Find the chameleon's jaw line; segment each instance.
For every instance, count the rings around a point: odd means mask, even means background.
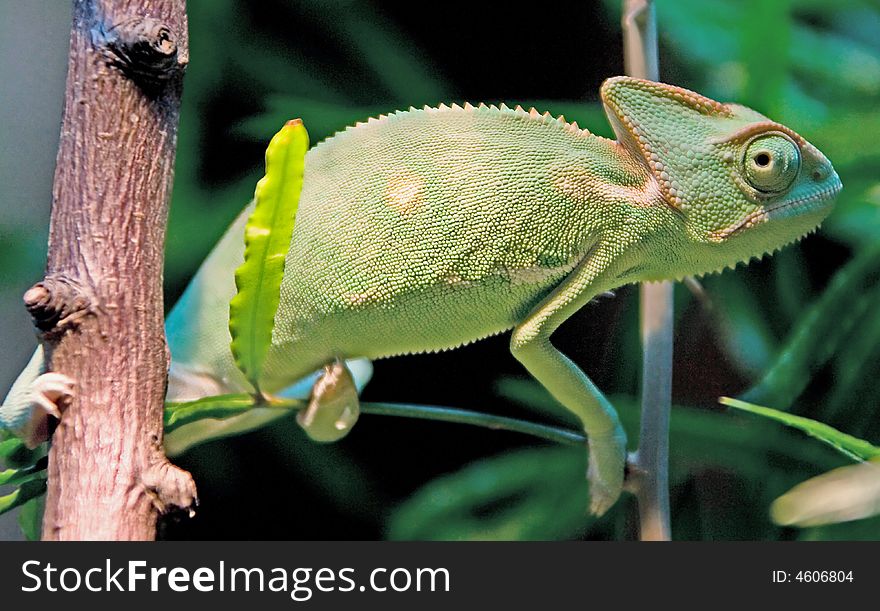
[[[772,220],[775,212],[788,211],[787,217],[807,212],[815,212],[825,208],[830,209],[834,199],[842,189],[842,183],[838,180],[816,193],[790,201],[786,201],[766,209],[758,209],[751,213],[735,224],[712,233],[713,240],[720,242],[730,238],[744,230]],[[812,205],[821,202],[827,202],[822,206],[816,206]]]

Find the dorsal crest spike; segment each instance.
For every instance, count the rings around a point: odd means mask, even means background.
[[[367,126],[374,127],[383,122],[401,120],[407,115],[414,113],[425,113],[433,115],[444,111],[461,112],[479,112],[483,113],[492,112],[506,114],[519,120],[526,121],[535,121],[540,124],[555,128],[560,128],[565,132],[577,136],[591,135],[589,130],[581,129],[576,122],[568,123],[562,114],[556,119],[548,112],[540,113],[536,108],[532,107],[527,111],[521,105],[517,105],[512,109],[504,103],[498,105],[481,102],[476,106],[467,101],[462,104],[454,103],[449,106],[443,102],[435,107],[426,105],[420,108],[411,106],[406,110],[397,110],[387,114],[382,114],[372,117],[365,118],[336,132],[330,137],[316,144],[316,146],[321,146],[326,142],[342,134]]]

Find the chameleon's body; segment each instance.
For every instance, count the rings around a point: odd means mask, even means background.
[[[377,357],[452,348],[514,327],[585,258],[604,232],[622,221],[624,207],[609,211],[588,203],[590,196],[611,206],[624,205],[624,196],[637,193],[647,176],[631,163],[616,163],[613,141],[583,135],[555,119],[531,118],[526,112],[485,108],[418,110],[392,115],[345,132],[317,147],[306,159],[306,176],[293,240],[286,261],[275,337],[265,372],[273,387],[281,387],[339,355]],[[658,224],[665,210],[645,208],[639,215],[639,225]],[[595,187],[571,179],[577,176],[595,178]],[[498,205],[487,205],[482,193],[491,193]],[[301,362],[301,371],[291,371],[287,363]],[[546,160],[537,166],[528,160]]]
[[[412,110],[358,124],[314,148],[306,156],[303,190],[286,264],[272,342],[260,384],[264,392],[277,392],[336,359],[371,358],[452,348],[512,328],[511,352],[562,403],[581,418],[590,441],[590,477],[594,511],[602,512],[620,495],[626,442],[614,411],[582,371],[551,346],[549,336],[571,314],[601,292],[630,282],[695,275],[717,270],[776,249],[813,229],[827,214],[841,183],[825,156],[793,132],[744,107],[720,104],[676,87],[618,77],[605,83],[601,95],[618,141],[601,138],[546,114],[483,106]],[[171,397],[247,389],[229,354],[228,302],[234,291],[232,271],[241,262],[243,219],[239,219],[215,250],[171,315],[167,326],[173,359]],[[354,367],[359,386],[366,374],[356,360]]]

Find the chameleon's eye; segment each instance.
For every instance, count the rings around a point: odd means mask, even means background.
[[[743,170],[748,183],[759,191],[770,193],[778,193],[784,191],[792,184],[798,173],[800,165],[800,153],[797,145],[787,137],[781,134],[768,134],[754,139],[747,145],[743,160]]]

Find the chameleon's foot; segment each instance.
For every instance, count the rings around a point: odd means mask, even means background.
[[[61,408],[71,401],[74,395],[75,384],[74,380],[65,375],[54,372],[49,372],[41,375],[34,380],[30,388],[28,398],[32,407],[30,419],[21,434],[27,446],[33,448],[48,439],[49,427],[49,416],[60,419],[62,415]]]
[[[191,519],[195,514],[194,507],[198,505],[196,486],[190,473],[172,464],[161,452],[156,452],[154,461],[142,474],[142,482],[155,507],[160,514],[165,514],[174,509],[179,509],[185,511]]]
[[[356,385],[344,362],[337,361],[325,367],[323,375],[314,383],[308,407],[297,415],[297,422],[314,441],[329,442],[338,440],[347,435],[357,420],[360,412]]]
[[[622,430],[619,429],[610,435],[601,437],[589,437],[588,442],[588,465],[587,478],[589,483],[590,501],[590,512],[597,517],[603,515],[617,500],[622,493],[626,459],[626,437]]]
[[[40,408],[44,413],[61,419],[61,411],[59,405],[72,399],[74,394],[75,382],[66,375],[54,372],[50,372],[41,375],[33,382],[31,399],[35,407]]]

